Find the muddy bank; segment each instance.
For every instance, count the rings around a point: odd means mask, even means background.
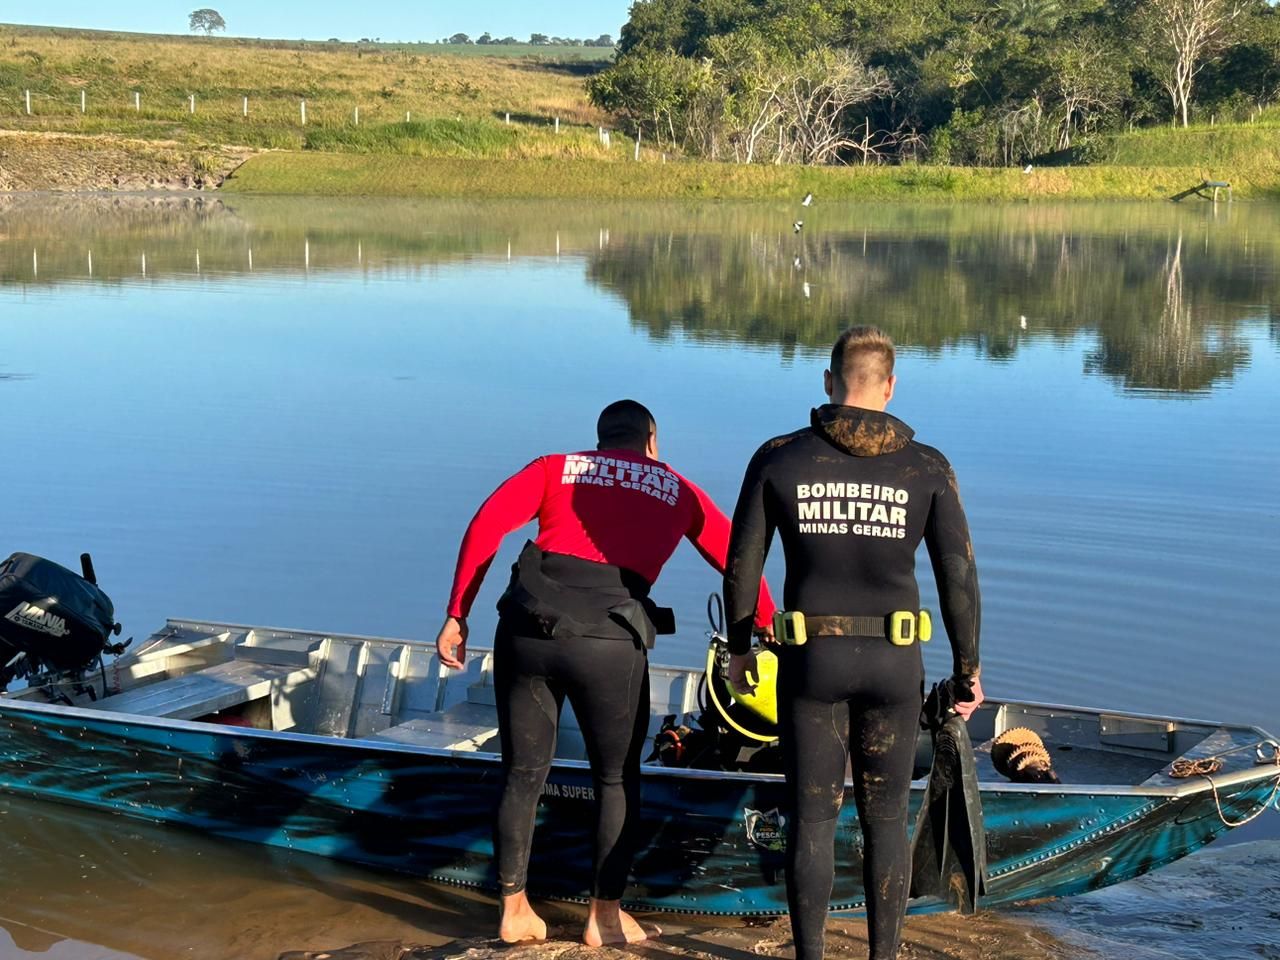
[[[747,960],[751,958],[794,957],[790,926],[785,918],[767,924],[699,927],[656,916],[645,921],[662,925],[662,935],[655,940],[625,948],[590,949],[575,940],[582,924],[574,918],[554,927],[547,943],[509,947],[485,938],[467,939],[443,946],[414,946],[395,941],[373,941],[330,951],[282,953],[279,960],[500,960],[619,960],[629,957]],[[986,914],[965,919],[950,915],[913,918],[908,922],[907,941],[899,960],[1061,960],[1093,956],[1089,951],[1065,944],[1032,923],[1017,917]],[[834,921],[828,926],[827,955],[831,957],[867,956],[866,926],[861,921]]]
[[[1280,960],[1280,841],[1269,840],[1217,848],[1188,858],[1144,878],[1082,896],[971,917],[948,915],[908,917],[902,960],[1053,960],[1124,957],[1145,960],[1168,957],[1177,960]],[[581,927],[581,909],[549,903],[545,907],[552,938],[543,944],[508,948],[484,935],[495,914],[475,916],[476,935],[442,945],[416,944],[394,939],[369,941],[323,951],[290,951],[279,954],[279,960],[618,960],[624,957],[744,960],[794,957],[789,921],[712,923],[680,917],[655,916],[644,919],[664,927],[660,939],[625,949],[590,950],[575,941]],[[828,923],[828,957],[866,957],[866,926],[861,920],[836,919]]]
[[[206,147],[110,137],[0,131],[0,191],[214,190],[254,152],[248,148],[217,146]]]

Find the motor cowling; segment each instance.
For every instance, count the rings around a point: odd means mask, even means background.
[[[0,690],[14,674],[47,672],[72,673],[85,669],[110,647],[109,637],[120,630],[115,622],[113,602],[95,583],[52,561],[24,553],[14,553],[0,564]],[[86,573],[93,574],[87,555],[84,559]]]

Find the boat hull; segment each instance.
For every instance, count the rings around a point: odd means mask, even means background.
[[[467,886],[494,887],[491,835],[500,771],[492,754],[431,751],[373,742],[98,713],[73,707],[0,703],[0,789],[190,827],[220,836],[282,847]],[[1227,830],[1207,789],[1185,794],[1014,788],[983,791],[990,871],[986,905],[1075,893],[1135,877],[1199,848]],[[646,768],[641,846],[626,900],[638,908],[699,914],[772,915],[785,913],[783,786],[780,778]],[[536,894],[567,899],[583,898],[591,854],[586,823],[593,799],[590,774],[582,763],[564,762],[553,767],[540,806],[529,884]],[[833,910],[856,910],[863,904],[861,840],[851,795],[838,823]],[[1232,820],[1254,812],[1271,792],[1274,776],[1221,790],[1222,812]],[[942,909],[943,904],[918,901],[914,910]],[[913,817],[922,791],[912,794]]]

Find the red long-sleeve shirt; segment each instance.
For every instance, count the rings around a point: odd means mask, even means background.
[[[535,544],[544,551],[623,567],[653,583],[683,536],[688,538],[698,551],[718,571],[723,573],[730,531],[730,522],[702,490],[666,465],[629,449],[546,455],[535,460],[498,487],[473,517],[461,545],[447,612],[456,618],[468,615],[479,588],[504,536],[536,517],[540,526]],[[763,578],[755,623],[762,627],[770,623],[775,607]]]

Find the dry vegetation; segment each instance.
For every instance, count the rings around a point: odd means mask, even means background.
[[[509,111],[516,126],[548,135],[555,116],[566,126],[592,128],[605,120],[587,101],[582,81],[593,65],[524,58],[486,58],[420,54],[403,49],[362,49],[351,45],[295,44],[284,47],[231,39],[157,38],[0,26],[0,125],[7,129],[116,134],[155,139],[301,148],[308,130],[353,127],[356,108],[365,126],[432,118],[460,118],[501,124]],[[25,115],[24,89],[32,93],[32,116]],[[308,127],[301,126],[300,101],[306,99]],[[141,93],[141,111],[134,110],[133,92]],[[80,114],[81,91],[87,96],[87,113]],[[243,97],[249,97],[249,117],[242,117]],[[196,99],[195,115],[188,112],[192,93]]]

